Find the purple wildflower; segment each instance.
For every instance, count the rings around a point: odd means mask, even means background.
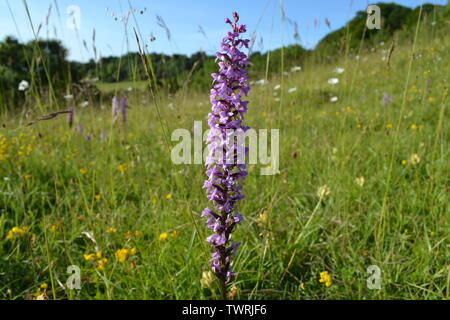
[[[122,117],[122,121],[125,125],[127,118],[126,119],[127,108],[127,101],[125,96],[123,95],[121,96],[120,105]]]
[[[115,123],[117,121],[119,108],[118,101],[116,96],[113,96],[112,101],[112,112],[113,122]]]
[[[85,136],[84,140],[85,138],[85,141],[91,141],[92,137],[90,135],[86,135],[88,136]]]
[[[388,94],[390,93],[385,92],[383,95],[383,99],[382,101],[384,106],[387,107],[388,103],[392,102],[394,101],[393,97]]]
[[[206,239],[214,250],[209,264],[221,283],[223,294],[226,290],[226,284],[230,282],[233,275],[230,265],[231,256],[236,250],[239,244],[230,239],[231,234],[236,225],[242,221],[242,216],[236,211],[236,202],[242,199],[242,180],[247,175],[245,163],[236,162],[235,150],[240,147],[234,138],[230,138],[230,131],[244,132],[250,128],[242,125],[248,102],[241,100],[242,96],[247,96],[249,90],[248,81],[248,72],[244,69],[248,66],[249,60],[246,54],[239,50],[244,47],[248,48],[249,40],[240,38],[240,34],[246,32],[246,26],[237,24],[239,17],[237,13],[233,13],[234,22],[227,18],[225,22],[231,25],[232,31],[227,33],[220,45],[220,52],[216,53],[219,68],[219,72],[211,75],[214,80],[210,95],[210,101],[212,105],[212,111],[208,116],[208,124],[210,129],[207,140],[209,152],[206,162],[207,168],[206,173],[208,177],[203,186],[206,190],[207,198],[212,202],[211,206],[203,210],[202,216],[207,218],[207,228],[215,232]]]
[[[76,128],[78,133],[81,134],[83,133],[83,128],[81,124],[78,124]]]

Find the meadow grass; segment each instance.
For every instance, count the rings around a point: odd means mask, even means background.
[[[119,91],[128,91],[130,88],[136,90],[145,90],[147,86],[147,82],[145,80],[141,81],[124,81],[120,82],[112,83],[101,82],[97,84],[98,89],[103,92],[106,93],[110,93],[112,94]]]
[[[449,177],[448,78],[450,43],[421,36],[414,50],[409,44],[398,47],[392,55],[389,68],[383,59],[387,45],[375,47],[374,51],[343,57],[333,64],[313,64],[290,76],[268,75],[269,84],[252,86],[246,124],[255,129],[280,128],[280,175],[260,176],[261,165],[250,165],[240,209],[245,218],[233,237],[242,244],[233,263],[237,272],[235,298],[250,299],[444,299],[450,298]],[[150,96],[142,90],[143,84],[121,83],[99,87],[107,92],[132,88],[127,124],[112,123],[109,103],[76,109],[74,127],[70,129],[62,116],[25,127],[25,114],[3,116],[0,136],[0,299],[34,298],[43,294],[50,299],[209,299],[218,297],[217,289],[201,287],[202,272],[208,270],[209,250],[204,240],[207,235],[201,213],[207,202],[202,186],[205,178],[203,165],[173,165],[158,117],[163,118],[169,134],[176,128],[192,129],[194,120],[203,122],[204,129],[209,108],[208,95],[184,91],[158,100],[159,116]],[[375,264],[381,268],[381,290],[368,290],[366,268]],[[81,268],[81,290],[64,289],[70,264]],[[326,83],[337,66],[345,69],[335,86]],[[318,280],[323,270],[331,274],[331,285],[327,287]],[[326,185],[330,194],[317,195],[318,189]],[[385,92],[391,98],[386,105],[382,102]],[[338,102],[329,102],[332,96],[338,96]],[[82,124],[82,133],[75,129]]]

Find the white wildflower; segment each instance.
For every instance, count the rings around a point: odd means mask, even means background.
[[[203,288],[212,288],[212,286],[215,280],[215,276],[213,272],[211,271],[204,271],[206,272],[202,272],[202,277],[200,281],[202,289]]]
[[[420,163],[420,159],[421,160],[419,155],[417,154],[413,154],[412,156],[411,154],[410,160],[413,165],[416,165]]]
[[[262,79],[255,81],[254,84],[259,85],[264,85],[268,84],[268,80]]]
[[[29,82],[25,80],[23,80],[19,83],[18,88],[19,91],[24,91],[28,89],[29,87]]]
[[[256,220],[257,224],[259,227],[263,227],[267,225],[269,221],[269,215],[266,210],[264,212],[260,214]]]
[[[337,78],[330,78],[328,81],[329,84],[331,85],[335,85],[335,84],[339,83],[339,79]]]
[[[323,198],[329,195],[330,194],[330,190],[328,186],[324,185],[324,186],[319,187],[317,191],[317,196],[318,194],[319,198]]]
[[[357,177],[355,180],[356,184],[357,184],[361,187],[363,187],[363,186],[365,182],[365,179],[362,175],[361,177]]]

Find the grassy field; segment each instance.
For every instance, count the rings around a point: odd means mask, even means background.
[[[450,42],[418,36],[416,47],[407,45],[395,48],[388,68],[385,57],[389,44],[379,45],[370,53],[343,57],[335,64],[309,64],[301,71],[285,76],[269,75],[268,84],[252,86],[246,124],[253,128],[280,128],[280,174],[266,177],[259,174],[260,165],[250,165],[240,209],[245,219],[233,237],[242,244],[234,261],[234,268],[238,274],[229,298],[257,299],[450,299],[450,192],[448,83],[450,54]],[[30,119],[20,115],[3,117],[0,133],[0,299],[214,299],[218,290],[202,273],[208,271],[205,221],[199,215],[207,204],[203,188],[204,165],[173,165],[170,156],[172,143],[165,140],[155,105],[140,85],[128,94],[130,106],[127,125],[112,122],[109,104],[76,109],[74,127],[70,129],[63,116],[25,126]],[[209,108],[208,94],[183,92],[159,99],[158,107],[168,135],[176,128],[192,129],[194,120],[203,121],[204,129]],[[81,269],[81,290],[64,289],[71,264]],[[367,286],[367,267],[377,265],[381,271],[381,289],[371,290]],[[102,89],[107,91],[132,86],[128,83]],[[340,82],[332,86],[327,80],[336,77]],[[345,69],[340,75],[333,72],[336,66]]]
[[[147,86],[147,81],[131,81],[127,82],[107,83],[106,82],[100,83],[97,84],[97,88],[101,91],[107,93],[113,94],[118,91],[129,91],[130,89],[135,90],[135,89],[140,90],[145,90]]]

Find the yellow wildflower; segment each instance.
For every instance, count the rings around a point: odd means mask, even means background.
[[[124,235],[125,238],[129,239],[134,235],[136,237],[140,237],[142,234],[143,233],[139,231],[135,231],[132,230],[125,232]]]
[[[129,254],[129,250],[127,249],[118,249],[115,254],[117,260],[122,263],[125,262],[128,257]]]
[[[122,173],[126,173],[124,172],[128,171],[128,166],[127,168],[126,164],[120,164],[117,168],[118,171]]]
[[[419,127],[415,124],[412,124],[410,127],[411,130],[417,130],[418,128]]]
[[[101,258],[103,259],[99,259],[97,262],[96,268],[101,271],[103,271],[105,268],[105,266],[108,261],[108,259],[106,258]]]
[[[87,169],[83,168],[82,168],[78,171],[83,175],[85,174],[89,171]]]
[[[330,287],[332,283],[332,280],[330,274],[329,275],[328,271],[324,271],[320,273],[320,277],[319,282],[324,283],[326,287]]]
[[[90,261],[93,260],[94,256],[94,254],[84,254],[83,256],[86,261]]]
[[[131,256],[135,255],[137,253],[137,249],[134,247],[129,251],[130,255]]]
[[[54,233],[58,230],[59,226],[59,224],[57,223],[53,224],[52,224],[49,229],[50,229],[50,232]]]
[[[101,198],[101,196],[102,195],[98,194],[94,196],[96,200],[100,200]]]
[[[408,160],[402,160],[401,164],[402,162],[402,165],[404,165],[408,164]]]
[[[116,232],[117,231],[116,228],[111,227],[107,229],[106,232],[106,233],[111,234]]]
[[[165,233],[160,234],[159,239],[159,241],[163,241],[167,239],[168,235],[168,234],[164,232]]]
[[[37,289],[35,293],[33,293],[33,295],[35,298],[35,300],[47,300],[48,298],[46,292],[46,290],[48,287],[46,283],[42,283]],[[44,291],[42,294],[41,289],[44,289]]]
[[[28,227],[21,227],[15,226],[9,231],[6,237],[6,239],[13,239],[17,236],[24,236],[28,230]]]
[[[170,237],[176,237],[178,233],[177,232],[175,229],[174,232],[173,230],[170,234]]]
[[[392,129],[393,128],[393,124],[389,123],[388,124],[387,123],[385,127],[388,129]]]
[[[167,194],[165,197],[165,199],[170,200],[172,198],[172,194]]]
[[[345,112],[350,113],[355,113],[355,111],[349,106],[347,106],[344,110]]]
[[[13,227],[12,230],[13,232],[22,236],[25,235],[28,229],[28,227]]]

